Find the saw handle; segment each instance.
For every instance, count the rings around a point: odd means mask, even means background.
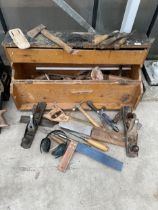
[[[97,112],[98,110],[94,105],[92,101],[87,101],[87,105],[94,111]]]
[[[90,145],[96,148],[98,148],[98,149],[103,151],[106,152],[110,149],[102,143],[99,142],[92,139],[85,139],[86,142]]]

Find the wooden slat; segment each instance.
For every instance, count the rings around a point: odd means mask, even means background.
[[[59,49],[34,49],[20,50],[16,48],[6,48],[7,55],[9,56],[9,60],[10,60],[14,63],[48,63],[57,64],[61,63],[68,64],[92,64],[97,65],[116,64],[127,65],[125,64],[133,65],[137,64],[139,65],[143,64],[148,52],[148,50],[112,50],[114,51],[106,50],[77,50],[77,52],[76,53],[71,55]]]
[[[76,103],[78,103],[83,100],[87,101],[88,100],[92,100],[99,109],[103,106],[107,107],[109,109],[118,109],[124,105],[128,105],[134,107],[137,102],[138,97],[136,93],[140,92],[141,82],[137,82],[135,81],[125,85],[116,83],[115,82],[111,83],[107,82],[97,83],[84,82],[84,84],[80,82],[75,84],[71,83],[63,82],[55,82],[51,84],[46,82],[33,82],[35,83],[27,82],[13,81],[12,92],[13,97],[15,102],[18,109],[25,110],[30,110],[33,104],[40,101],[44,101],[48,104],[47,108],[50,109],[54,102],[57,102],[60,107],[64,109],[72,109]]]
[[[72,32],[54,32],[52,31],[51,33],[56,36],[58,37],[65,42],[70,46],[73,48],[78,49],[114,49],[114,46],[112,45],[108,46],[103,42],[100,44],[96,46],[95,45],[92,41],[93,40],[95,35],[90,33],[81,33],[77,35]],[[125,43],[122,47],[121,45],[121,49],[125,48],[128,49],[149,49],[154,40],[151,38],[146,38],[148,37],[144,34],[138,34],[134,33],[130,38],[128,41],[128,43]],[[32,39],[25,34],[31,46],[31,48],[52,48],[50,49],[59,48],[57,49],[61,48],[53,42],[48,39],[41,34]],[[2,44],[5,47],[16,47],[14,43],[8,33],[7,33],[4,40]],[[136,45],[135,43],[136,41],[142,44],[139,45]],[[78,37],[76,40],[76,36]]]

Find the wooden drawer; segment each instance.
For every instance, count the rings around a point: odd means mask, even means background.
[[[125,105],[128,105],[136,108],[142,94],[142,87],[140,71],[140,65],[133,65],[131,70],[124,71],[124,76],[128,76],[130,80],[124,81],[114,81],[106,80],[102,81],[82,80],[50,80],[52,81],[44,80],[35,80],[31,79],[32,75],[38,75],[38,73],[35,69],[36,64],[20,63],[14,63],[13,66],[14,72],[12,82],[12,95],[18,109],[23,110],[30,110],[35,102],[44,101],[48,104],[47,108],[50,109],[53,103],[56,102],[61,108],[66,109],[72,109],[76,103],[83,101],[92,100],[98,108],[104,106],[109,109],[118,109]],[[70,73],[70,70],[65,73]]]

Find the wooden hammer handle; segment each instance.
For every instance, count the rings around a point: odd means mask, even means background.
[[[121,48],[121,46],[125,44],[126,42],[128,37],[123,37],[125,38],[122,38],[115,43],[114,44],[114,49],[116,49],[117,50]]]
[[[69,54],[73,52],[73,49],[59,38],[50,33],[48,30],[44,29],[41,31],[42,34],[50,40],[52,41],[61,47],[68,53],[69,53]]]
[[[100,127],[100,125],[87,113],[80,105],[78,108],[85,116],[85,118],[86,116],[88,120],[96,127]]]
[[[108,39],[109,35],[105,34],[106,35],[96,35],[93,40],[93,43],[96,45],[100,44],[102,42],[107,39]]]

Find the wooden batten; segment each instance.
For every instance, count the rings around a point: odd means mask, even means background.
[[[20,50],[16,48],[6,48],[6,51],[9,58],[13,63],[47,63],[58,64],[62,63],[67,64],[85,64],[102,65],[112,64],[131,65],[139,65],[143,64],[145,58],[146,58],[148,50],[95,50],[78,50],[73,54],[69,54],[60,49],[34,49]]]

